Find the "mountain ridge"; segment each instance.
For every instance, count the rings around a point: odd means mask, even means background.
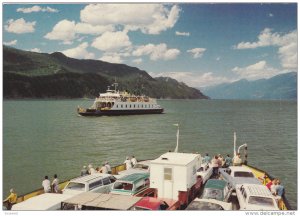
[[[200,90],[188,86],[175,80],[168,82],[164,79],[151,77],[146,71],[123,64],[118,64],[110,63],[98,60],[74,59],[66,56],[62,53],[56,52],[49,54],[21,50],[6,46],[3,46],[3,98],[70,98],[93,97],[98,96],[99,92],[105,92],[108,86],[117,80],[120,90],[126,90],[134,94],[145,94],[151,97],[158,98],[187,99],[209,99]]]
[[[297,72],[287,72],[289,73],[280,74],[272,77],[268,79],[262,79],[251,81],[244,79],[239,80],[232,83],[225,83],[210,87],[201,90],[212,99],[289,99],[293,100],[297,99]]]

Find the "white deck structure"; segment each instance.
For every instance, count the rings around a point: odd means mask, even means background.
[[[178,200],[178,191],[187,191],[196,183],[197,179],[197,169],[200,169],[202,159],[200,154],[199,154],[169,152],[162,155],[158,158],[150,162],[150,188],[156,188],[158,192],[158,198],[168,198]]]

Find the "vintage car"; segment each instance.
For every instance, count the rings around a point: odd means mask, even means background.
[[[205,185],[201,198],[206,199],[215,199],[221,201],[227,202],[231,194],[232,190],[228,183],[226,181],[217,179],[209,179]]]
[[[114,194],[107,194],[91,192],[86,192],[79,194],[61,202],[61,209],[64,210],[124,210],[129,210],[133,208],[134,204],[138,202],[143,197],[130,196],[126,195]]]
[[[175,210],[180,208],[180,204],[179,201],[174,200],[165,198],[144,197],[142,199],[137,202],[131,210]]]
[[[135,164],[132,168],[127,170],[119,171],[118,174],[119,175],[122,177],[123,176],[129,175],[135,173],[149,173],[150,171],[150,160],[146,160],[144,161],[140,161]]]
[[[97,173],[95,174],[87,175],[75,178],[70,180],[70,181],[65,187],[62,191],[63,194],[71,194],[75,195],[84,192],[90,191],[102,193],[109,193],[110,191],[111,186],[116,180],[116,179],[113,175],[107,174]]]
[[[13,205],[11,210],[16,211],[22,211],[26,210],[33,211],[38,210],[42,211],[51,210],[59,210],[61,207],[61,202],[73,196],[74,195],[66,194],[46,193],[35,196],[17,204]]]
[[[149,181],[150,173],[132,173],[134,174],[127,175],[116,180],[112,186],[111,185],[111,189],[110,193],[113,194],[133,195],[137,195],[149,188],[150,183]]]
[[[227,168],[219,168],[220,178],[228,182],[232,187],[232,188],[236,188],[237,183],[238,184],[242,184],[246,183],[251,184],[256,184],[261,185],[261,182],[257,179],[249,168],[242,166],[231,166]]]
[[[201,176],[203,183],[203,184],[212,176],[213,172],[212,164],[210,163],[202,163],[200,168],[197,171],[197,176]]]
[[[189,204],[185,210],[232,210],[232,204],[230,203],[225,202],[214,199],[202,199],[196,198]]]
[[[236,185],[236,192],[240,207],[240,210],[279,210],[276,199],[275,198],[270,191],[265,185],[247,184],[243,184],[241,185]]]

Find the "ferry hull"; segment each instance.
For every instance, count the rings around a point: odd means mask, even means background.
[[[79,115],[84,116],[112,116],[129,115],[136,115],[153,114],[162,114],[164,110],[162,109],[142,109],[138,110],[100,110],[102,111],[96,110],[87,110],[83,112],[78,112]]]

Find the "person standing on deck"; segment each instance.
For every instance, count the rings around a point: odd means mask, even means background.
[[[235,156],[234,155],[233,161],[233,165],[236,166],[241,166],[242,165],[242,161],[240,153],[236,153],[238,154]]]
[[[204,159],[203,157],[203,162],[206,163],[210,163],[211,159],[211,158],[208,153],[206,153]]]
[[[135,156],[132,156],[131,161],[133,167],[137,162],[137,158],[136,160]]]
[[[10,195],[2,202],[7,202],[8,204],[7,209],[10,210],[13,205],[16,204],[17,200],[17,195],[14,190],[13,188],[11,189],[10,190]]]
[[[104,174],[108,174],[108,170],[106,166],[105,167],[105,163],[103,163],[101,169],[100,168],[99,172]]]
[[[59,181],[57,177],[57,174],[54,174],[54,180],[52,182],[53,192],[55,193],[59,193]]]
[[[225,159],[224,167],[226,168],[230,166],[231,166],[232,162],[232,159],[228,153]]]
[[[212,163],[213,171],[213,175],[216,175],[214,176],[218,175],[219,162],[218,157],[219,156],[215,155],[211,162]]]
[[[48,180],[48,176],[45,176],[45,178],[42,183],[43,189],[44,187],[44,192],[46,193],[50,193],[51,191],[51,184],[49,178]]]
[[[81,171],[81,176],[88,175],[89,173],[86,167],[87,166],[83,166],[82,170]]]
[[[111,174],[112,172],[111,167],[108,161],[107,162],[106,160],[105,165],[108,171],[108,174]]]
[[[88,169],[89,167],[89,172],[88,170],[89,174],[95,174],[96,172],[96,170],[94,169],[92,164],[89,164]]]
[[[127,158],[126,156],[126,161],[125,159],[124,163],[126,166],[126,170],[133,168],[132,167],[131,161],[128,156]]]

